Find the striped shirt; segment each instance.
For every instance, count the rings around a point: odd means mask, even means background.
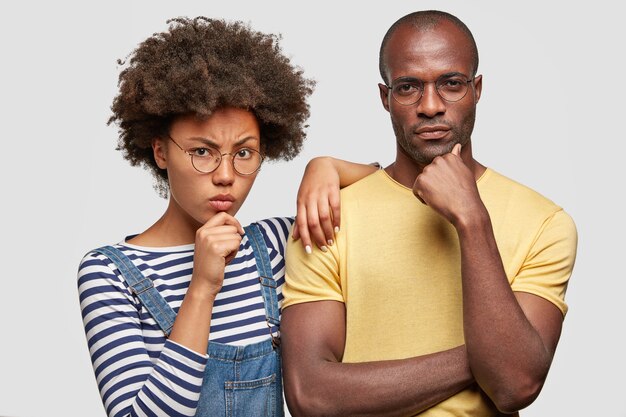
[[[196,409],[208,356],[199,354],[166,338],[152,317],[130,290],[114,264],[103,255],[91,251],[81,261],[78,273],[78,289],[85,332],[98,387],[108,416],[194,416]],[[234,345],[245,345],[262,341],[270,338],[254,255],[248,239],[244,235],[237,256],[226,266],[223,286],[214,303],[210,328],[210,341]],[[116,245],[154,285],[176,313],[179,309],[191,279],[193,264],[194,245],[160,248],[141,247],[123,242]],[[277,292],[279,306],[283,303],[282,286],[284,282],[284,247],[293,218],[272,218],[257,222],[266,243],[273,273],[278,285]]]

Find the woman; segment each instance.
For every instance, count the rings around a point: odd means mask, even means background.
[[[304,124],[309,114],[306,100],[314,85],[283,55],[274,36],[256,32],[242,24],[202,18],[169,20],[169,30],[146,39],[133,53],[127,67],[120,73],[119,92],[113,103],[111,121],[119,124],[119,148],[132,165],[140,164],[152,171],[162,194],[170,199],[165,214],[143,233],[128,237],[117,245],[99,248],[87,254],[79,266],[78,287],[85,330],[99,390],[108,416],[147,415],[171,416],[262,415],[283,415],[283,404],[278,331],[281,287],[284,281],[284,245],[292,219],[276,218],[260,221],[244,228],[234,216],[250,191],[263,159],[290,159],[298,153],[305,137]],[[311,163],[306,171],[322,173],[306,175],[300,193],[307,206],[299,204],[318,227],[311,229],[322,247],[332,243],[332,224],[314,218],[320,211],[320,218],[327,219],[329,207],[336,207],[337,176],[350,183],[370,172],[375,168],[322,159]],[[309,246],[308,230],[300,229],[305,245]]]

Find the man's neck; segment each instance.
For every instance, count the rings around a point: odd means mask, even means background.
[[[398,148],[396,159],[392,164],[385,168],[386,172],[397,182],[409,188],[413,188],[415,180],[427,165],[420,164],[409,158]],[[473,173],[477,181],[487,168],[474,159],[472,154],[471,143],[464,145],[461,151],[461,156],[466,166],[468,166]]]

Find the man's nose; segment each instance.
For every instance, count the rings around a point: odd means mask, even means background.
[[[446,104],[437,91],[435,83],[429,83],[425,84],[422,96],[417,104],[417,109],[418,115],[422,115],[429,118],[432,118],[438,115],[445,113],[446,109]]]

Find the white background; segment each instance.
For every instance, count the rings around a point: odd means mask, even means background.
[[[624,113],[626,96],[623,40],[626,34],[620,12],[608,1],[562,3],[536,0],[523,2],[387,1],[376,6],[358,2],[309,3],[260,1],[200,2],[119,1],[97,2],[2,2],[0,32],[0,117],[2,197],[0,223],[2,240],[0,310],[0,416],[104,416],[88,356],[77,299],[76,272],[79,260],[91,248],[120,240],[149,226],[164,211],[165,203],[153,190],[150,175],[127,164],[116,150],[116,128],[106,124],[119,70],[115,59],[124,57],[146,36],[165,29],[168,17],[202,15],[247,21],[257,30],[283,33],[282,49],[319,84],[311,100],[311,126],[303,154],[292,162],[266,165],[239,216],[242,223],[274,215],[294,215],[294,197],[303,167],[310,157],[326,154],[362,162],[390,163],[394,157],[394,140],[388,116],[378,102],[377,52],[382,35],[397,18],[417,9],[437,8],[455,13],[471,28],[478,44],[484,81],[473,140],[475,157],[483,163],[535,189],[554,200],[573,216],[579,231],[579,255],[566,299],[570,306],[557,354],[541,396],[521,416],[626,416],[623,303],[625,214],[624,193]]]

